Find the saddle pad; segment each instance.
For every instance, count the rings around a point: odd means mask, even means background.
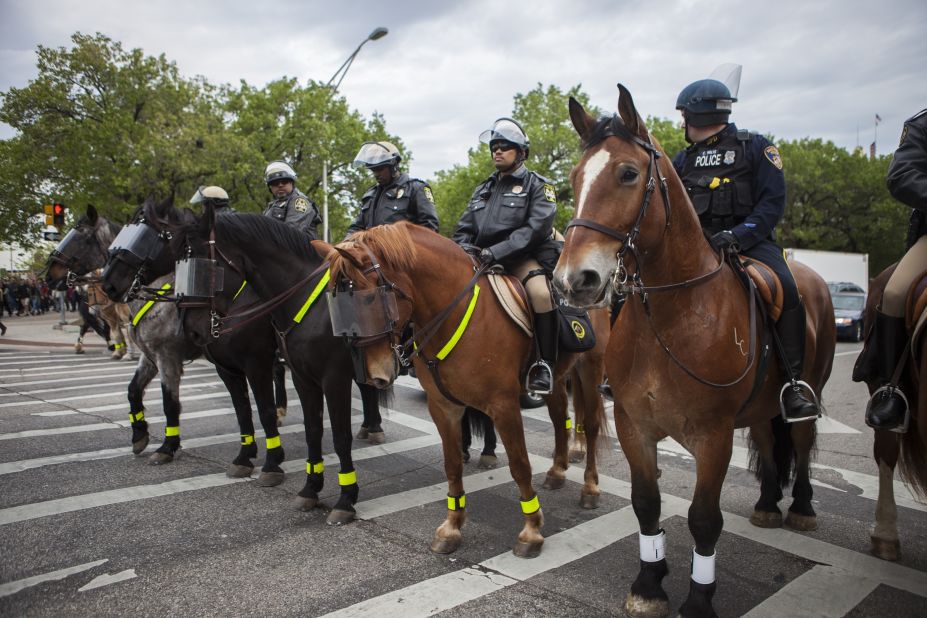
[[[754,282],[766,307],[769,315],[773,321],[777,321],[781,315],[783,303],[783,292],[777,276],[773,270],[765,264],[750,258],[741,258],[742,264],[749,275]]]
[[[927,272],[919,275],[914,281],[909,289],[906,304],[906,324],[909,330],[913,329],[921,320],[927,306]]]
[[[494,294],[509,317],[517,326],[530,337],[533,337],[532,320],[523,287],[517,279],[508,275],[492,273],[487,273],[487,277]]]

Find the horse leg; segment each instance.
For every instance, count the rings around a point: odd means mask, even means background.
[[[783,496],[779,470],[777,469],[775,452],[777,439],[784,442],[786,438],[780,434],[784,431],[788,431],[783,422],[774,428],[775,420],[759,422],[750,428],[749,438],[757,453],[755,474],[760,482],[760,497],[755,505],[753,513],[750,518],[750,522],[755,526],[763,528],[777,528],[782,526],[783,520],[781,511],[777,505]]]
[[[879,488],[875,516],[875,524],[871,536],[871,550],[874,555],[884,560],[897,561],[900,557],[900,544],[897,528],[897,510],[894,497],[893,477],[899,454],[901,437],[896,432],[876,430],[874,434],[874,456],[879,468]]]
[[[574,373],[573,394],[575,417],[574,430],[577,444],[581,446],[586,461],[583,487],[581,492],[580,507],[587,509],[597,508],[600,494],[597,469],[597,442],[605,416],[603,402],[598,393],[597,387],[602,378],[600,368],[590,372],[591,364],[583,360],[577,364],[577,369]],[[569,461],[573,462],[573,450]]]
[[[532,558],[540,554],[544,540],[540,530],[543,525],[544,519],[537,495],[532,487],[531,470],[525,443],[523,424],[517,396],[513,396],[499,404],[493,405],[486,413],[493,419],[506,452],[509,462],[510,473],[519,487],[521,506],[525,521],[524,527],[519,534],[513,552],[517,557]],[[565,430],[565,409],[562,409],[561,428]],[[563,453],[565,459],[565,439]]]
[[[718,429],[714,434],[698,437],[693,454],[696,461],[696,485],[693,499],[688,512],[689,528],[695,542],[692,557],[689,595],[679,610],[679,616],[717,616],[711,604],[716,589],[715,572],[715,547],[723,527],[723,518],[720,507],[720,494],[731,456],[733,427]]]
[[[583,361],[579,361],[574,367],[572,374],[572,399],[574,414],[574,418],[572,422],[572,432],[568,431],[569,444],[568,455],[569,464],[580,463],[585,460],[587,448],[585,429],[587,423],[585,417],[586,405],[595,405],[588,400],[585,385],[580,375],[579,367]]]
[[[379,394],[376,388],[370,385],[362,384],[358,384],[362,400],[363,414],[363,421],[360,429],[357,434],[357,438],[362,439],[366,439],[373,444],[381,444],[385,442],[385,434],[381,426],[382,420],[379,409]]]
[[[179,398],[179,389],[182,370],[179,354],[175,359],[167,362],[162,358],[160,363],[161,373],[163,406],[166,419],[165,432],[165,439],[163,443],[149,458],[149,464],[158,465],[172,462],[177,452],[181,448],[180,437],[180,420],[181,406]]]
[[[277,361],[275,357],[273,364],[273,372],[274,400],[276,408],[277,426],[283,425],[283,419],[286,415],[287,409],[287,399],[285,375],[285,363]]]
[[[567,427],[568,413],[568,401],[565,384],[562,380],[555,383],[551,394],[546,397],[546,401],[550,418],[554,428],[555,442],[552,467],[548,470],[543,486],[546,489],[558,489],[564,487],[566,476],[566,470],[569,466],[568,459],[568,441],[569,431]]]
[[[661,617],[669,613],[668,597],[662,586],[662,580],[669,573],[665,557],[665,533],[660,527],[661,498],[657,481],[657,457],[656,442],[642,435],[622,408],[617,403],[614,409],[616,427],[621,447],[630,466],[632,487],[632,507],[639,522],[640,570],[625,600],[624,610],[632,616]]]
[[[275,486],[280,484],[284,481],[285,475],[281,465],[286,457],[280,439],[278,410],[275,410],[275,399],[273,391],[273,371],[266,362],[258,362],[257,366],[249,368],[248,378],[255,401],[261,425],[265,433],[266,449],[265,461],[257,481],[258,486]]]
[[[132,431],[132,450],[135,455],[140,455],[145,449],[149,442],[148,422],[144,418],[144,408],[143,399],[146,388],[158,371],[157,366],[149,360],[146,356],[142,355],[128,387],[127,395],[130,408],[129,415]]]
[[[340,468],[338,476],[340,491],[339,497],[327,518],[328,525],[341,525],[353,521],[356,515],[354,506],[358,500],[359,490],[356,473],[351,453],[352,440],[351,425],[351,381],[338,376],[327,376],[324,385],[325,397],[329,413],[334,448],[339,460]]]
[[[251,476],[254,466],[251,460],[257,456],[257,447],[255,441],[251,406],[247,391],[247,386],[241,375],[234,374],[216,365],[215,370],[229,392],[240,430],[241,443],[239,452],[226,472],[227,476],[234,478],[245,478]]]
[[[789,507],[785,522],[790,528],[800,531],[811,531],[817,529],[816,514],[812,504],[813,490],[810,480],[810,459],[815,440],[815,423],[806,422],[790,424],[792,446],[795,458],[795,476],[792,493],[793,501]]]
[[[445,471],[448,482],[447,517],[436,530],[430,548],[433,553],[448,554],[454,552],[460,545],[462,537],[461,529],[465,522],[465,494],[462,480],[463,474],[463,465],[461,447],[461,427],[464,411],[464,407],[447,402],[442,396],[428,396],[428,408],[442,441]]]
[[[495,429],[492,421],[489,416],[477,410],[472,411],[478,415],[478,422],[482,425],[483,439],[483,446],[478,464],[479,469],[494,469],[498,464],[498,460],[495,452],[497,444]]]
[[[315,383],[303,379],[295,370],[292,375],[302,409],[307,447],[307,461],[306,466],[307,478],[303,488],[298,493],[293,505],[299,510],[306,511],[312,510],[318,503],[318,492],[322,491],[324,484],[324,465],[321,444],[323,429],[323,396],[321,388]]]

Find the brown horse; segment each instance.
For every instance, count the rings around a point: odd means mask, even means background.
[[[718,500],[731,456],[734,428],[749,426],[757,453],[757,475],[761,481],[761,495],[751,521],[762,526],[782,525],[778,503],[795,461],[794,499],[786,522],[802,530],[815,528],[808,467],[814,440],[814,422],[786,425],[779,417],[778,399],[781,385],[774,360],[765,376],[761,371],[763,322],[755,316],[747,293],[732,268],[723,263],[706,240],[682,182],[650,136],[628,92],[620,85],[619,115],[596,120],[571,98],[570,117],[586,148],[571,177],[578,205],[552,282],[572,305],[593,306],[604,303],[612,285],[624,285],[629,297],[613,327],[606,356],[606,370],[615,398],[615,419],[619,440],[631,470],[632,504],[640,524],[641,568],[624,608],[633,615],[665,615],[670,609],[661,581],[668,571],[664,554],[665,536],[660,527],[660,496],[657,480],[657,443],[669,435],[687,448],[695,460],[697,480],[687,522],[695,541],[689,596],[679,610],[681,615],[714,615],[711,601],[715,588],[713,553],[724,524]],[[825,283],[806,266],[791,265],[807,310],[806,380],[819,394],[831,371],[835,339],[833,310]]]
[[[897,528],[897,512],[894,496],[893,478],[896,465],[900,462],[900,476],[913,493],[922,498],[927,497],[927,392],[920,390],[918,376],[927,374],[927,339],[922,333],[913,343],[911,354],[907,358],[900,386],[911,406],[909,425],[905,433],[882,430],[874,431],[874,457],[879,469],[879,489],[875,517],[875,525],[871,535],[871,549],[874,555],[886,560],[898,560],[900,555],[900,544]],[[896,265],[892,265],[877,276],[872,282],[865,310],[864,323],[871,326],[875,323],[875,312],[881,301],[883,291]],[[912,319],[911,299],[924,287],[924,277],[918,277],[909,293],[908,314],[908,323],[916,322],[917,315]],[[871,393],[881,386],[875,379],[867,383]],[[873,327],[868,326],[867,340]]]
[[[382,388],[392,383],[398,372],[396,348],[406,323],[414,322],[417,353],[414,360],[417,376],[428,396],[429,412],[442,438],[445,468],[449,486],[447,518],[436,531],[431,547],[437,553],[450,553],[459,547],[465,516],[460,420],[466,404],[483,411],[493,420],[507,453],[511,473],[518,486],[525,523],[514,549],[516,556],[533,557],[541,551],[543,516],[532,483],[519,403],[525,368],[533,349],[533,341],[507,317],[485,278],[480,276],[471,292],[465,292],[474,276],[473,262],[457,244],[423,227],[402,222],[357,233],[330,254],[332,282],[351,281],[357,290],[373,288],[382,277],[397,294],[397,311],[389,332],[378,338],[358,341],[356,350],[362,351],[367,382]],[[601,349],[596,363],[594,355],[579,366],[581,378],[574,381],[574,403],[581,409],[587,462],[582,493],[582,506],[595,507],[599,493],[596,465],[596,441],[605,413],[594,388],[602,374]],[[555,457],[545,487],[562,487],[568,465],[567,394],[565,379],[579,355],[562,353],[556,367],[554,392],[545,398],[555,430]],[[596,317],[600,333],[608,328],[603,314]],[[431,322],[448,307],[446,320]],[[433,323],[436,329],[430,338],[423,337]],[[443,354],[450,342],[457,340],[450,353]],[[452,302],[462,293],[459,303]]]

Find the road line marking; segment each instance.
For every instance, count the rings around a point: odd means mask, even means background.
[[[879,582],[866,577],[859,576],[831,566],[816,565],[795,579],[794,579],[744,615],[744,618],[777,618],[784,616],[799,618],[830,617],[841,618],[849,613],[878,586]]]
[[[137,576],[134,569],[128,569],[115,574],[103,574],[95,578],[85,585],[78,589],[78,593],[124,581],[136,578]]]
[[[10,596],[26,588],[34,586],[51,581],[57,581],[72,575],[83,572],[96,567],[108,561],[108,558],[95,561],[50,572],[45,574],[34,576],[0,585],[0,597]]]
[[[32,416],[49,417],[54,417],[72,415],[77,415],[78,412],[71,410],[58,410],[60,411],[41,412],[31,413]]]
[[[834,357],[836,357],[851,355],[857,355],[862,351],[862,347],[858,349],[836,353],[835,352]]]
[[[11,383],[7,383],[0,381],[0,387],[8,388],[44,384],[49,384],[58,385],[63,382],[70,382],[85,381],[95,378],[114,378],[121,377],[129,380],[135,373],[136,369],[133,364],[132,366],[113,367],[106,371],[94,370],[77,370],[58,373],[40,374],[25,377],[55,376],[62,375],[73,376],[76,374],[92,374],[66,378],[61,378],[55,377],[51,379],[33,380],[23,382]],[[44,392],[50,389],[45,389],[41,391],[34,390],[22,392],[26,394],[37,392]],[[71,387],[63,387],[65,388],[78,388],[82,385]],[[187,375],[186,371],[193,371],[187,368],[184,375]],[[198,370],[196,376],[202,375]]]
[[[0,408],[29,406],[47,404],[57,404],[90,399],[103,399],[115,397],[120,397],[125,398],[127,394],[125,390],[103,393],[72,396],[53,399],[36,399],[17,402],[0,403]],[[182,381],[180,385],[180,391],[217,386],[224,386],[223,382],[217,380],[206,382],[190,382]]]
[[[133,374],[125,374],[124,379],[117,382],[109,382],[90,384],[64,385],[59,385],[55,387],[29,390],[19,390],[15,392],[0,394],[4,396],[13,396],[17,395],[26,396],[32,396],[43,393],[81,390],[105,387],[118,387],[127,385]],[[191,371],[189,370],[185,372],[183,378],[188,378],[199,379],[212,377],[212,372],[202,372],[198,369]],[[149,386],[156,386],[162,382],[160,376],[156,375]],[[52,381],[48,381],[57,384],[64,380],[56,380]],[[0,387],[9,387],[10,385],[0,383]],[[120,377],[118,376],[98,376],[102,378],[109,377]],[[88,378],[84,377],[80,380],[85,380]]]

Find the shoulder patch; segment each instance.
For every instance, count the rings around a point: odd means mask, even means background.
[[[908,133],[908,124],[904,124],[899,143],[899,147],[903,145]]]
[[[421,188],[425,197],[430,203],[434,204],[435,202],[431,188],[427,185],[425,185]]]
[[[556,204],[556,192],[554,187],[550,184],[545,184],[543,188],[545,196],[549,201]]]
[[[309,207],[309,200],[303,197],[298,197],[294,202],[294,207],[297,212],[303,213],[307,212]]]
[[[783,165],[780,154],[776,146],[769,145],[764,150],[764,155],[777,169],[781,170],[783,169]]]

